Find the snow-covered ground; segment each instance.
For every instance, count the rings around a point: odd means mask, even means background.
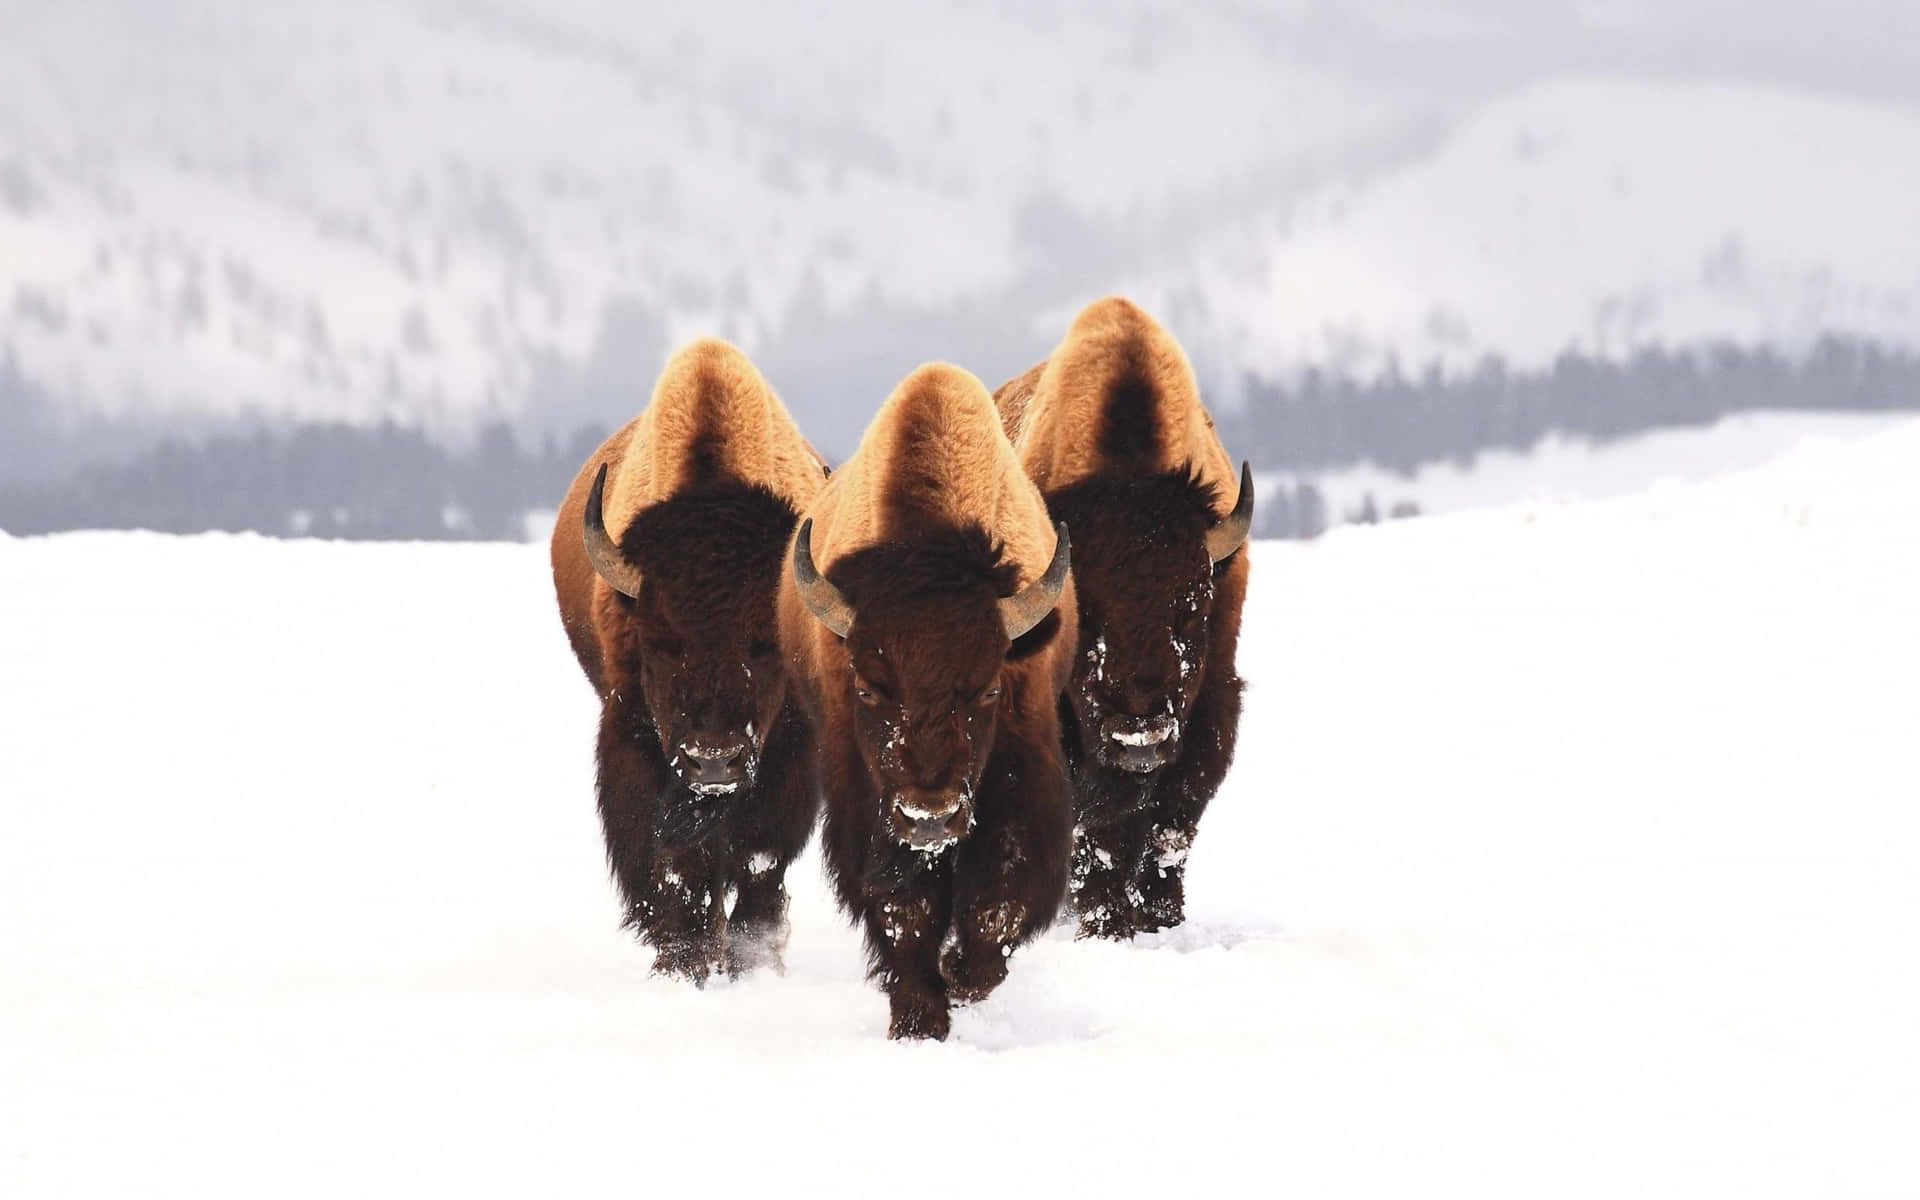
[[[1771,461],[1807,438],[1855,437],[1912,422],[1910,414],[1794,412],[1752,412],[1729,415],[1708,426],[1663,429],[1602,443],[1556,433],[1525,452],[1498,450],[1481,453],[1467,468],[1451,463],[1429,463],[1409,475],[1370,465],[1307,476],[1273,476],[1274,483],[1311,482],[1324,496],[1331,520],[1339,521],[1372,494],[1383,516],[1395,502],[1415,501],[1424,515],[1435,515],[1528,502],[1539,503],[1624,496],[1661,483],[1702,480]],[[531,541],[547,538],[552,526],[538,523],[529,527]]]
[[[1752,472],[1605,501],[1469,513],[1258,547],[1245,659],[1251,683],[1241,759],[1196,845],[1189,927],[1122,947],[1050,938],[1021,954],[1003,991],[960,1017],[946,1045],[892,1045],[852,934],[829,906],[812,856],[798,865],[789,972],[698,992],[648,977],[648,955],[617,932],[590,799],[593,702],[567,656],[533,546],[361,546],[114,534],[0,543],[0,1195],[680,1194],[1123,1194],[1890,1195],[1920,1190],[1919,758],[1913,740],[1920,661],[1920,422],[1870,436],[1813,443]]]

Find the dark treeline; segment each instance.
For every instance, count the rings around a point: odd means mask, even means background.
[[[1708,424],[1731,413],[1773,410],[1850,411],[1920,409],[1920,357],[1837,337],[1799,358],[1724,346],[1682,354],[1649,350],[1617,363],[1568,354],[1544,372],[1514,373],[1495,360],[1463,376],[1387,374],[1366,383],[1309,372],[1288,385],[1250,379],[1241,409],[1217,413],[1221,436],[1234,456],[1251,458],[1257,469],[1299,480],[1363,463],[1403,472],[1446,460],[1465,465],[1487,450],[1528,450],[1550,434],[1602,441],[1663,428]],[[527,513],[556,507],[574,473],[606,433],[584,426],[569,437],[527,436],[497,423],[460,446],[449,446],[416,429],[315,424],[163,441],[130,457],[75,467],[57,478],[0,485],[0,529],[19,535],[88,528],[137,528],[179,533],[219,530],[351,539],[514,540],[524,537]],[[1255,533],[1265,537],[1314,537],[1334,522],[1389,519],[1417,512],[1406,500],[1334,514],[1311,482],[1269,485],[1261,495]]]
[[[1769,348],[1747,349],[1724,344],[1686,352],[1646,349],[1621,362],[1568,353],[1546,371],[1519,373],[1490,358],[1472,373],[1445,378],[1436,368],[1414,378],[1390,368],[1380,379],[1361,382],[1308,370],[1291,386],[1250,378],[1241,410],[1216,413],[1220,434],[1232,453],[1267,469],[1307,475],[1366,463],[1407,474],[1427,463],[1452,462],[1466,467],[1487,450],[1527,450],[1554,434],[1602,442],[1658,429],[1706,425],[1732,413],[1759,411],[1876,411],[1920,409],[1920,357],[1856,339],[1828,337],[1802,357],[1788,358]]]
[[[563,443],[548,436],[529,448],[505,425],[489,425],[467,448],[450,449],[417,430],[389,425],[369,429],[329,423],[298,426],[286,431],[210,437],[200,442],[166,441],[126,462],[83,467],[55,486],[0,488],[0,528],[19,535],[87,528],[149,529],[163,532],[252,531],[279,536],[380,540],[521,540],[528,512],[556,506],[579,465],[605,435],[589,428]]]

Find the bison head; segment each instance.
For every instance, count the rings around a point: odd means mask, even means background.
[[[1049,495],[1050,509],[1073,529],[1082,548],[1076,568],[1081,637],[1070,694],[1084,759],[1111,770],[1145,778],[1178,759],[1186,722],[1207,670],[1215,575],[1244,542],[1251,525],[1254,495],[1250,470],[1244,465],[1234,511],[1222,521],[1213,517],[1213,491],[1185,470],[1141,477],[1098,477]]]
[[[909,540],[865,548],[835,562],[827,579],[816,570],[811,553],[811,522],[806,522],[794,543],[792,570],[800,597],[813,614],[844,641],[846,674],[836,683],[850,698],[855,739],[880,798],[882,821],[898,841],[933,854],[963,838],[973,823],[973,796],[987,762],[1005,702],[1006,665],[1035,654],[1049,643],[1061,624],[1053,611],[1068,578],[1070,550],[1065,526],[1059,526],[1053,558],[1042,576],[1016,593],[1017,567],[1002,561],[1002,551],[979,527],[933,529]]]
[[[787,677],[775,637],[774,601],[786,542],[798,517],[792,507],[765,488],[730,482],[711,483],[640,510],[616,544],[605,527],[602,506],[606,467],[602,467],[589,496],[583,521],[589,559],[631,619],[623,624],[619,652],[627,663],[627,678],[638,680],[649,722],[687,800],[697,809],[713,809],[753,779],[764,740],[784,702]]]

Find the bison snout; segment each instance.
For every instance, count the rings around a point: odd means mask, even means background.
[[[734,792],[746,779],[748,774],[750,743],[742,736],[722,739],[704,738],[689,739],[681,744],[681,775],[692,790],[701,795],[720,795]]]
[[[965,834],[971,826],[973,817],[971,800],[961,792],[914,789],[895,796],[890,814],[896,838],[915,849],[931,851],[947,848]]]
[[[1173,760],[1178,748],[1178,721],[1169,714],[1149,717],[1108,717],[1102,722],[1099,755],[1103,764],[1128,772],[1145,773],[1160,769]]]

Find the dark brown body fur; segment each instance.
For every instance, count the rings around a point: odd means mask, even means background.
[[[865,933],[871,969],[889,995],[892,1037],[944,1038],[950,1029],[950,1004],[984,997],[1004,979],[1012,951],[1049,927],[1065,894],[1071,840],[1070,783],[1060,748],[1058,700],[1069,673],[1074,621],[1070,582],[1056,609],[1011,645],[1002,628],[996,604],[1020,585],[1015,568],[982,524],[956,519],[948,505],[965,489],[939,476],[940,453],[886,456],[886,446],[972,446],[974,463],[995,462],[1015,489],[1026,489],[980,385],[948,406],[896,402],[923,376],[930,390],[960,387],[953,377],[922,369],[877,418],[907,426],[870,434],[822,495],[826,511],[856,509],[858,529],[884,528],[884,536],[850,535],[851,550],[824,567],[824,575],[850,600],[856,616],[844,640],[803,609],[789,577],[780,595],[782,639],[794,659],[809,714],[819,732],[825,808],[822,851],[839,901]],[[968,796],[971,824],[951,846],[931,853],[906,845],[892,820],[891,797],[916,790]],[[1021,502],[1039,530],[1025,530],[1029,544],[1053,544],[1038,492]],[[987,495],[998,490],[976,476],[964,481]]]
[[[1073,773],[1076,827],[1072,890],[1081,936],[1126,937],[1179,924],[1185,919],[1184,865],[1201,817],[1231,766],[1244,689],[1235,664],[1249,565],[1244,543],[1215,563],[1205,543],[1237,499],[1229,465],[1184,354],[1169,333],[1133,304],[1115,296],[1087,306],[1050,360],[1001,386],[995,400],[1026,470],[1039,483],[1052,517],[1065,522],[1071,534],[1080,620],[1072,682],[1060,706],[1064,751]],[[1152,751],[1131,751],[1115,735],[1136,736],[1149,725],[1177,733]]]
[[[583,549],[582,516],[592,478],[602,464],[630,469],[636,453],[630,426],[589,459],[561,509],[553,541],[553,566],[562,615],[573,651],[602,704],[597,744],[597,798],[611,871],[622,898],[625,922],[656,949],[656,971],[700,983],[717,969],[736,974],[760,965],[778,965],[787,930],[784,873],[808,840],[818,807],[813,733],[794,700],[774,631],[776,593],[796,515],[794,504],[761,484],[746,482],[713,447],[693,444],[674,494],[639,508],[616,536],[620,555],[645,571],[639,597],[627,597],[598,576]],[[685,738],[743,737],[751,745],[752,767],[731,796],[699,795],[689,787],[675,751]],[[697,405],[685,425],[701,428]]]
[[[948,1002],[981,999],[1004,980],[1010,952],[1050,926],[1065,893],[1070,842],[1069,780],[1059,747],[1056,689],[1044,671],[1017,669],[1005,671],[991,743],[974,789],[973,828],[955,847],[935,856],[897,842],[883,817],[881,789],[853,731],[828,720],[822,736],[826,806],[822,849],[839,900],[865,932],[871,969],[890,995],[895,1036],[944,1038],[949,1027]],[[843,560],[831,577],[856,603],[917,577],[935,587],[949,581],[956,591],[999,596],[1013,590],[1003,581],[983,590],[980,581],[994,579],[981,535],[949,531],[929,539],[948,546],[885,547]],[[945,614],[936,600],[909,619],[932,622],[926,628],[957,632],[966,617],[957,605]],[[1058,618],[1051,618],[1011,651],[1029,657],[1058,635]],[[954,677],[957,661],[924,663],[929,677]],[[948,548],[962,551],[940,562]]]
[[[1082,621],[1074,681],[1061,705],[1064,750],[1074,776],[1076,833],[1071,886],[1083,936],[1124,937],[1179,925],[1185,918],[1184,866],[1201,818],[1228,771],[1235,750],[1243,685],[1235,667],[1248,568],[1244,548],[1208,571],[1196,549],[1208,520],[1205,488],[1180,474],[1098,477],[1048,495],[1050,508],[1073,532]],[[1123,710],[1138,716],[1161,711],[1170,696],[1182,712],[1178,756],[1148,776],[1102,765],[1090,744],[1101,712]],[[1181,655],[1168,653],[1169,622],[1187,611],[1196,577],[1211,587],[1204,626],[1204,655],[1185,655],[1193,673],[1181,680]],[[1102,661],[1114,685],[1103,690],[1093,676]]]

